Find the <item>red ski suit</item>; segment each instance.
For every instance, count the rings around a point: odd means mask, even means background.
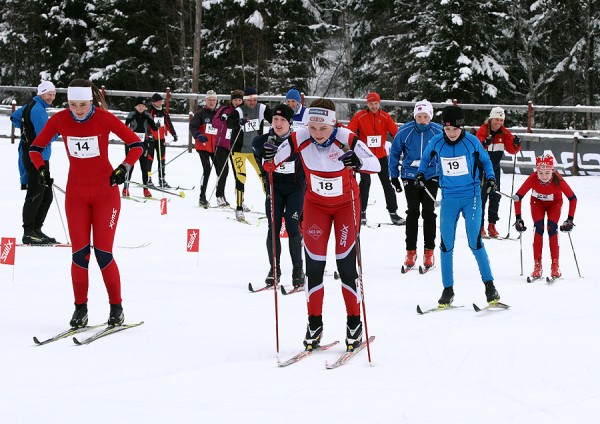
[[[333,223],[336,243],[335,248],[337,267],[342,285],[342,292],[348,316],[360,316],[360,291],[356,266],[356,236],[359,229],[360,210],[359,191],[353,170],[344,166],[338,158],[344,154],[347,148],[351,148],[362,161],[360,172],[375,173],[381,171],[378,159],[356,135],[346,128],[338,127],[335,142],[325,148],[311,141],[310,134],[307,128],[298,128],[279,148],[274,162],[277,166],[294,153],[299,153],[307,180],[307,189],[304,202],[303,217],[303,230],[306,258],[306,276],[308,281],[306,292],[309,315],[314,316],[322,315],[322,307],[324,295],[323,275],[326,261],[328,240]]]
[[[547,229],[549,237],[550,251],[552,259],[559,259],[559,247],[557,231],[563,202],[562,194],[565,194],[569,201],[568,217],[573,218],[576,209],[577,199],[574,193],[562,176],[554,172],[549,182],[544,183],[538,179],[537,172],[533,172],[527,179],[519,189],[516,194],[521,200],[530,189],[532,191],[530,201],[531,213],[535,228],[534,243],[533,241],[534,260],[542,260],[544,222],[545,215],[547,215]],[[521,214],[521,201],[514,202],[516,216]]]
[[[143,146],[136,134],[111,113],[96,107],[91,116],[83,122],[76,121],[68,109],[59,112],[52,116],[44,128],[34,141],[30,149],[30,158],[38,170],[44,163],[40,152],[51,140],[56,133],[60,133],[65,143],[70,165],[66,190],[65,208],[72,245],[72,260],[71,273],[75,300],[75,304],[87,303],[88,287],[88,267],[91,247],[90,238],[92,231],[95,256],[100,268],[108,294],[110,304],[121,304],[121,287],[119,270],[112,254],[114,238],[120,211],[120,199],[118,186],[110,186],[110,178],[113,168],[108,158],[109,133],[113,132],[131,148],[124,161],[132,166],[142,154]]]

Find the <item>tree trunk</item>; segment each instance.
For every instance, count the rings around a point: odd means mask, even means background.
[[[202,0],[195,0],[195,30],[194,37],[192,81],[192,93],[198,93],[199,71],[199,66],[201,42],[202,16]],[[197,106],[197,99],[193,99],[190,103],[190,111],[195,113]]]

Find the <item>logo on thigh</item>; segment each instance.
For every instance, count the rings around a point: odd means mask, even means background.
[[[306,233],[316,240],[323,234],[323,230],[319,228],[316,224],[313,224],[307,231]]]
[[[116,224],[116,218],[118,213],[117,209],[113,208],[111,218],[109,224],[109,226],[112,230],[113,229],[115,224]]]

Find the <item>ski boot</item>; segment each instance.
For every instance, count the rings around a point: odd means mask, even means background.
[[[48,244],[42,236],[38,234],[35,230],[25,230],[24,233],[22,240],[23,244],[39,245]]]
[[[362,338],[363,326],[359,316],[348,316],[347,319],[346,338],[346,342],[347,352],[350,352],[359,347],[362,343]]]
[[[225,207],[230,206],[229,201],[228,203],[224,196],[222,197],[217,197],[217,206],[223,208],[221,207]]]
[[[37,233],[37,234],[40,238],[41,237],[45,244],[56,244],[57,242],[57,240],[55,238],[51,237],[48,236],[41,231],[41,228],[33,230]]]
[[[241,222],[245,222],[245,217],[243,209],[240,207],[241,208],[237,208],[235,212],[235,217],[237,221]]]
[[[489,223],[488,228],[488,236],[491,238],[498,238],[499,236],[499,234],[496,228],[495,223]]]
[[[308,319],[307,329],[304,341],[305,350],[310,351],[318,347],[320,344],[323,332],[322,314],[317,316],[309,316]]]
[[[534,269],[532,273],[531,274],[531,278],[534,279],[538,279],[542,277],[543,270],[542,267],[542,263],[541,259],[538,259],[534,261]]]
[[[404,266],[410,268],[414,267],[416,262],[417,256],[416,250],[407,250],[407,251],[405,259]]]
[[[556,278],[560,278],[562,275],[562,274],[559,268],[559,260],[557,259],[552,259],[551,266],[551,278],[556,279]]]
[[[399,225],[397,226],[403,225],[406,223],[405,219],[401,217],[395,212],[390,212],[390,216],[391,222],[395,225]]]
[[[434,253],[433,249],[429,249],[425,248],[424,251],[424,259],[423,266],[427,268],[429,268],[433,267],[435,262]]]
[[[481,238],[487,238],[487,234],[484,227],[482,226],[480,230],[480,234]]]
[[[493,281],[488,281],[484,283],[485,285],[485,292],[488,304],[489,303],[491,303],[499,301],[500,299],[499,293],[497,291],[493,283]]]
[[[108,324],[110,326],[119,326],[123,324],[124,320],[124,316],[123,309],[121,304],[111,304],[110,307],[110,311],[109,315]]]
[[[444,287],[442,294],[442,295],[438,301],[439,306],[444,307],[450,306],[453,301],[454,297],[454,293],[453,288],[452,286],[448,287]]]
[[[207,209],[211,206],[210,205],[205,196],[206,195],[201,195],[199,201],[199,206],[202,208]]]
[[[152,195],[150,191],[148,190],[150,189],[144,188],[143,190],[143,194],[145,198],[152,198]]]
[[[301,263],[299,264],[294,264],[293,266],[292,277],[292,283],[294,288],[299,288],[303,286],[305,282],[305,274],[303,270],[303,264]]]
[[[166,189],[169,188],[171,188],[171,186],[167,183],[165,178],[159,178],[159,186]]]
[[[268,286],[273,286],[274,284],[274,279],[273,270],[272,266],[269,270],[267,277],[265,279],[265,284]],[[278,266],[277,269],[277,279],[278,283],[280,282],[281,272],[280,268]]]
[[[155,186],[152,180],[151,176],[149,176],[148,179],[146,186],[150,188],[155,188]]]
[[[84,303],[79,305],[75,304],[75,311],[70,322],[70,326],[73,328],[79,328],[86,327],[88,323],[88,312],[87,305],[88,304]]]

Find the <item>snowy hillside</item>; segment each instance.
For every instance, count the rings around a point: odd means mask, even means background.
[[[579,279],[569,239],[561,233],[561,268],[565,277],[551,286],[544,283],[527,284],[520,274],[519,241],[485,241],[501,300],[513,306],[507,311],[475,313],[470,304],[485,305],[484,291],[461,224],[457,233],[455,305],[465,305],[460,309],[420,317],[414,308],[435,306],[442,289],[439,267],[422,276],[415,272],[399,274],[404,255],[404,227],[364,228],[361,237],[369,334],[377,337],[371,348],[373,367],[369,366],[366,350],[340,369],[329,371],[323,366],[344,351],[340,345],[282,370],[276,366],[274,292],[248,293],[248,282],[260,285],[269,270],[265,245],[266,223],[256,226],[237,224],[230,213],[197,207],[201,167],[197,153],[184,154],[166,168],[170,185],[197,186],[182,199],[169,195],[168,214],[161,217],[158,202],[123,201],[116,246],[135,246],[148,241],[150,246],[137,249],[115,248],[115,258],[121,271],[126,322],[146,321],[144,325],[77,348],[69,338],[38,348],[31,337],[46,338],[66,328],[73,311],[69,248],[17,248],[15,268],[0,264],[0,319],[2,326],[0,356],[0,423],[265,423],[350,422],[373,423],[534,423],[592,422],[600,399],[600,341],[595,337],[599,322],[600,272],[595,268],[599,177],[568,177],[579,201],[572,238],[583,277]],[[25,192],[19,190],[16,146],[3,139],[0,148],[2,214],[0,236],[22,238],[21,211]],[[280,358],[287,358],[301,349],[307,320],[304,295],[279,296]],[[345,313],[339,282],[327,276],[324,310],[325,340],[344,340]],[[94,258],[90,263],[90,323],[105,322],[109,311],[106,293]],[[64,196],[57,192],[43,231],[65,242],[59,207],[64,220]],[[57,185],[65,187],[68,164],[63,145],[55,142],[51,162],[52,175]],[[388,222],[381,186],[374,181],[368,213],[369,223]],[[522,214],[530,230],[523,236],[524,275],[532,272],[532,224],[527,200]],[[249,172],[246,203],[260,212],[264,201],[258,178]],[[186,253],[186,229],[200,228],[200,254]],[[501,199],[500,233],[507,234],[508,200]],[[284,241],[283,284],[291,284],[291,265]],[[116,166],[125,155],[121,146],[110,146],[111,162]],[[502,176],[503,191],[510,192],[512,176]],[[229,201],[235,199],[231,177],[226,191]],[[549,272],[549,250],[545,243],[544,269]],[[335,268],[332,254],[327,267],[330,276]],[[514,185],[518,187],[526,177],[517,174]],[[404,195],[398,197],[403,216]],[[170,149],[167,159],[181,152]],[[141,180],[138,166],[133,179]],[[259,215],[248,215],[256,223]]]

